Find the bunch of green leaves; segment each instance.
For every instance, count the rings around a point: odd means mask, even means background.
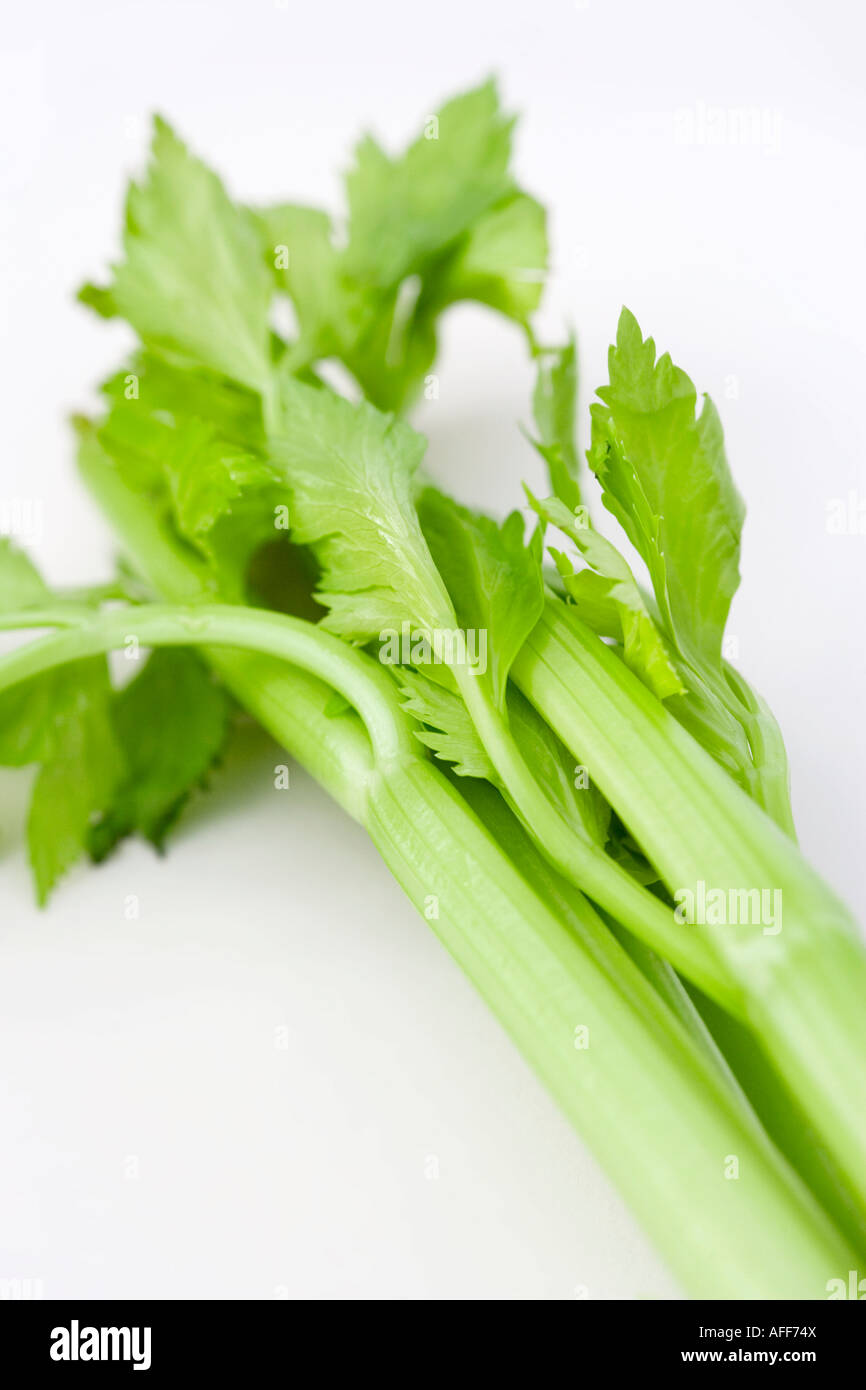
[[[294,540],[312,550],[320,569],[316,600],[326,610],[323,625],[346,640],[372,646],[405,631],[410,638],[397,672],[407,709],[421,725],[420,740],[461,775],[486,778],[501,790],[552,865],[573,884],[592,888],[605,905],[621,913],[633,928],[649,937],[668,929],[668,912],[641,887],[657,876],[621,833],[612,838],[613,816],[596,788],[576,776],[573,760],[548,724],[508,683],[511,668],[544,608],[541,529],[537,527],[527,541],[525,519],[515,511],[501,523],[462,507],[435,489],[415,485],[424,442],[412,428],[364,402],[356,406],[333,393],[288,380],[283,385],[281,428],[269,439],[269,458],[289,490]],[[450,644],[441,658],[429,642],[437,638]]]
[[[98,423],[80,425],[81,447],[120,483],[118,528],[148,560],[143,569],[159,588],[157,553],[182,570],[178,594],[192,565],[197,596],[298,608],[295,587],[331,636],[316,633],[336,668],[350,661],[347,643],[375,648],[385,632],[486,634],[484,667],[409,657],[394,674],[421,743],[463,779],[493,783],[516,810],[544,864],[545,884],[583,888],[605,909],[616,933],[626,928],[657,949],[648,970],[688,1015],[691,1007],[669,962],[760,1033],[767,1054],[787,1079],[804,1072],[804,1109],[833,1147],[853,1191],[864,1146],[852,1058],[839,1087],[829,1085],[835,1063],[816,1035],[833,1024],[857,1032],[856,983],[864,970],[845,917],[790,844],[677,726],[672,713],[743,787],[790,829],[784,754],[772,716],[724,658],[722,641],[738,574],[742,506],[728,471],[719,419],[708,400],[698,413],[695,387],[624,311],[593,417],[589,465],[650,582],[645,590],[628,559],[590,524],[577,467],[575,346],[540,348],[530,327],[546,258],[543,212],[509,175],[512,126],[489,83],[447,104],[403,155],[393,159],[370,138],[361,143],[348,182],[345,236],[323,212],[290,204],[255,212],[233,202],[217,178],[158,120],[149,175],[129,191],[122,258],[108,287],[81,295],[100,313],[125,317],[139,338],[135,356],[105,386],[106,410]],[[228,698],[189,651],[154,656],[132,682],[115,687],[102,659],[83,660],[2,697],[5,760],[39,765],[30,820],[31,851],[41,898],[83,847],[98,859],[134,829],[159,845],[189,793],[219,755],[232,712]],[[387,410],[404,411],[433,365],[440,313],[465,297],[490,305],[522,326],[539,368],[532,413],[553,496],[528,499],[540,522],[531,532],[516,511],[501,522],[468,510],[422,482],[423,439]],[[740,932],[714,939],[674,924],[667,894],[697,870],[737,883],[756,866],[785,887],[788,934],[780,944]],[[782,995],[761,988],[774,971],[816,961],[814,922],[821,912],[821,964],[830,972],[806,1047]],[[405,791],[432,766],[409,756],[410,729],[369,774],[369,758],[351,763],[364,798],[383,793],[375,815],[393,814],[384,794],[389,777]],[[19,617],[47,602],[40,577],[9,551],[9,603]],[[353,373],[366,399],[355,406],[324,386],[319,366],[337,359]],[[552,549],[561,601],[544,586],[543,529],[563,532],[576,553]],[[560,668],[548,671],[532,642],[545,624],[560,644]],[[298,330],[286,339],[273,331],[278,296],[293,301]],[[658,814],[658,786],[667,774],[674,792],[669,823]],[[577,777],[585,739],[599,786]],[[316,705],[317,727],[346,708],[344,690],[331,713]],[[462,891],[463,860],[452,853],[449,867]],[[246,613],[241,618],[267,627],[272,615]],[[241,682],[247,701],[262,668]]]
[[[333,630],[364,643],[388,627],[484,629],[491,643],[490,697],[504,715],[509,664],[538,617],[543,598],[539,537],[527,548],[517,516],[501,527],[442,499],[416,513],[413,481],[424,444],[368,404],[355,408],[322,389],[313,371],[317,361],[336,356],[351,366],[354,342],[365,367],[355,373],[372,401],[390,399],[366,374],[379,372],[375,338],[393,340],[392,313],[416,281],[404,342],[419,331],[425,312],[471,292],[527,323],[540,283],[520,303],[479,280],[462,274],[482,244],[528,248],[532,239],[490,239],[491,226],[522,227],[531,204],[507,176],[512,124],[502,116],[491,83],[447,105],[401,159],[391,160],[370,140],[363,142],[349,186],[349,235],[340,252],[321,214],[284,204],[279,211],[287,241],[274,242],[278,285],[294,297],[300,332],[294,343],[280,343],[268,329],[269,297],[262,287],[261,260],[250,238],[250,213],[232,203],[219,181],[158,122],[149,181],[130,190],[124,259],[105,298],[136,328],[143,345],[130,367],[105,385],[110,407],[97,436],[126,479],[145,492],[208,565],[221,597],[244,601],[254,557],[291,523],[292,541],[310,549],[323,573],[317,597]],[[573,338],[561,351],[539,348],[529,334],[540,367],[533,404],[540,451],[547,462],[556,497],[534,505],[545,522],[566,526],[585,563],[577,575],[561,551],[555,555],[565,588],[598,632],[621,642],[625,660],[660,698],[681,701],[683,715],[707,742],[722,722],[694,673],[662,617],[657,623],[625,560],[593,528],[565,521],[581,505],[575,440],[576,370]],[[665,384],[647,386],[647,356],[632,352],[623,324],[611,402],[651,393],[665,411]],[[202,248],[220,270],[219,293],[210,295],[204,335],[194,308],[206,289],[201,273]],[[735,735],[715,750],[735,773],[748,764],[749,745],[738,723]],[[697,446],[684,448],[696,478],[702,469],[705,429]],[[403,355],[395,404],[405,402],[409,377]],[[672,427],[678,440],[688,430],[682,409]],[[438,527],[442,536],[434,562],[428,543]],[[277,215],[258,214],[272,239]],[[619,510],[628,518],[635,500],[627,495]],[[160,294],[160,267],[169,261],[170,269]],[[686,378],[670,369],[681,396]],[[643,504],[635,515],[651,529]],[[465,557],[462,572],[454,573],[456,555]]]
[[[107,286],[85,285],[79,298],[102,316],[126,318],[140,341],[130,360],[102,386],[107,408],[96,424],[78,420],[80,450],[97,451],[148,504],[155,518],[192,549],[211,594],[230,601],[258,600],[313,614],[321,611],[311,597],[316,563],[288,539],[291,496],[268,444],[291,402],[298,406],[295,378],[320,386],[315,367],[327,358],[341,360],[378,404],[403,408],[418,390],[433,363],[440,314],[461,298],[482,301],[526,328],[541,294],[547,251],[544,210],[517,187],[510,172],[513,120],[502,113],[495,85],[491,81],[445,104],[401,157],[390,158],[370,136],[361,142],[347,183],[348,229],[342,250],[334,221],[323,212],[288,203],[254,211],[232,201],[219,178],[157,117],[147,177],[128,188],[122,254]],[[115,690],[104,659],[89,660],[4,695],[2,761],[39,764],[28,838],[40,902],[83,849],[102,858],[124,834],[138,831],[160,846],[186,799],[221,754],[230,722],[230,703],[193,653],[168,650],[151,655],[135,678]],[[420,620],[455,620],[431,565],[429,604],[419,595]],[[286,342],[271,327],[278,296],[293,300],[298,332]],[[422,444],[387,424],[383,432],[417,461]],[[23,591],[9,581],[7,607],[20,608]],[[298,515],[291,518],[294,543],[305,534]],[[382,429],[370,412],[371,448]]]
[[[506,725],[522,730],[524,762],[541,753],[509,706],[508,672],[544,605],[540,528],[527,545],[518,513],[501,525],[417,484],[424,443],[410,428],[377,410],[377,403],[404,404],[435,347],[432,321],[453,298],[475,295],[522,322],[539,368],[533,403],[538,448],[546,461],[555,495],[543,503],[529,497],[542,522],[563,528],[581,555],[580,569],[561,551],[553,551],[562,585],[583,619],[621,650],[625,661],[751,791],[757,781],[748,734],[731,707],[739,700],[721,665],[721,632],[736,574],[736,558],[713,537],[721,527],[739,535],[740,514],[711,407],[695,423],[693,387],[624,315],[611,361],[611,382],[593,416],[592,467],[608,480],[605,496],[639,549],[657,589],[655,604],[644,596],[625,558],[590,525],[581,498],[576,440],[576,357],[573,336],[561,350],[539,347],[528,324],[541,284],[527,275],[544,221],[508,174],[512,129],[489,83],[447,104],[402,157],[392,160],[370,138],[362,142],[348,185],[349,229],[342,250],[324,214],[292,205],[254,215],[231,201],[219,180],[158,121],[149,178],[129,192],[123,259],[97,307],[125,315],[142,342],[136,356],[104,389],[110,407],[96,429],[96,443],[206,566],[212,593],[235,602],[261,596],[251,578],[265,552],[277,574],[306,554],[300,566],[308,612],[325,609],[325,626],[354,642],[371,643],[385,630],[484,631],[490,669],[459,692],[460,671],[425,667],[410,696],[428,742],[441,757],[457,748],[456,766],[491,768],[477,733],[472,757],[451,730],[468,724],[461,702],[480,693]],[[683,478],[696,513],[694,553],[678,538],[671,555],[658,528],[662,505],[674,513]],[[330,356],[353,368],[369,399],[356,407],[324,388],[314,369]],[[579,797],[579,826],[604,846],[615,821],[594,795]],[[274,295],[281,291],[294,298],[299,336],[285,343],[268,328]],[[400,310],[404,345],[427,340],[430,351],[394,353],[394,315]],[[707,568],[700,597],[689,600],[688,570],[697,555]],[[261,245],[251,228],[270,240],[274,276],[263,283]],[[203,259],[219,273],[210,279],[201,272]]]
[[[451,304],[466,299],[486,304],[525,328],[541,297],[548,253],[544,210],[538,202],[517,187],[509,170],[514,121],[501,111],[495,84],[490,81],[446,103],[437,114],[427,117],[422,133],[400,156],[392,157],[369,134],[359,143],[346,184],[348,216],[343,247],[332,219],[317,209],[282,203],[258,213],[263,243],[280,288],[292,299],[299,326],[298,341],[289,347],[285,363],[294,371],[327,358],[338,358],[353,373],[367,400],[383,409],[403,410],[422,386],[436,356],[438,319]]]
[[[697,393],[689,377],[664,354],[657,357],[653,339],[644,340],[635,317],[624,308],[609,356],[609,379],[591,408],[592,436],[587,462],[601,485],[603,504],[619,523],[649,575],[653,597],[645,595],[624,555],[594,527],[577,488],[575,468],[563,468],[561,459],[575,460],[574,427],[575,379],[567,370],[569,349],[540,378],[534,402],[538,449],[547,462],[553,497],[529,500],[542,519],[571,539],[578,557],[551,549],[563,588],[584,622],[618,647],[626,663],[730,774],[792,833],[786,765],[780,733],[768,709],[723,657],[723,642],[731,601],[739,583],[739,557],[744,508],[728,467],[720,419],[708,396],[697,413]]]
[[[435,359],[439,318],[450,305],[465,299],[486,304],[525,328],[540,299],[547,260],[545,213],[539,203],[518,188],[510,172],[513,120],[502,112],[493,81],[447,102],[400,157],[390,157],[370,135],[359,144],[346,185],[348,220],[342,247],[334,220],[321,210],[287,202],[254,211],[232,202],[218,177],[190,152],[161,118],[155,123],[151,165],[145,182],[131,185],[127,200],[123,256],[108,287],[86,285],[79,296],[100,314],[126,318],[148,351],[180,365],[194,363],[259,394],[268,416],[281,374],[299,374],[313,380],[317,363],[338,359],[354,374],[367,399],[385,409],[403,409],[418,392]],[[290,298],[297,322],[297,336],[286,342],[271,330],[276,295]]]
[[[137,354],[103,387],[110,409],[97,426],[97,439],[121,473],[195,549],[209,568],[215,593],[236,601],[248,596],[251,565],[266,544],[285,541],[291,507],[284,476],[274,465],[272,444],[292,411],[297,434],[305,398],[297,380],[319,386],[315,365],[337,357],[355,372],[368,398],[381,405],[405,405],[434,359],[438,317],[452,302],[470,297],[484,302],[527,327],[529,315],[539,301],[547,253],[543,210],[516,187],[510,169],[513,120],[503,114],[492,81],[446,103],[404,155],[391,159],[369,136],[361,143],[347,187],[349,217],[346,246],[338,251],[331,222],[324,213],[290,204],[255,213],[232,202],[218,178],[186,149],[163,120],[156,121],[149,176],[129,190],[123,256],[107,289],[86,286],[81,296],[102,313],[124,316],[141,339]],[[299,335],[285,343],[269,327],[275,298],[282,292],[294,300]],[[401,437],[396,427],[380,427],[369,415],[370,447]],[[296,506],[291,519],[293,540],[303,539],[304,527]],[[430,603],[420,602],[418,621],[431,622]],[[400,447],[420,453],[404,434]]]
[[[105,657],[89,657],[33,677],[0,694],[0,765],[16,767],[36,766],[27,825],[28,849],[38,901],[44,903],[60,877],[84,852],[99,861],[125,836],[137,832],[159,849],[195,788],[206,783],[213,765],[219,761],[229,732],[233,704],[193,650],[181,648],[148,654],[138,650],[132,631],[126,653],[134,676],[115,687]],[[39,610],[59,602],[27,557],[6,540],[0,543],[0,613],[32,614],[37,628]],[[70,600],[70,620],[98,614],[98,603],[88,604]]]

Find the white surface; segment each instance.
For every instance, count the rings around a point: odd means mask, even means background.
[[[160,108],[242,197],[338,203],[337,174],[365,122],[391,141],[404,141],[442,97],[495,69],[509,104],[522,112],[518,165],[523,182],[551,207],[556,266],[544,323],[577,322],[586,388],[603,380],[604,354],[623,301],[719,403],[737,479],[749,505],[741,592],[732,617],[741,665],[771,700],[788,738],[802,843],[863,916],[863,669],[864,536],[826,533],[827,501],[853,491],[865,501],[863,209],[864,167],[863,19],[849,0],[826,3],[550,3],[330,4],[52,1],[6,14],[0,75],[3,128],[3,452],[0,497],[41,502],[45,528],[34,549],[54,582],[104,575],[110,541],[72,473],[64,413],[82,407],[127,340],[72,304],[73,289],[115,253],[123,179],[142,163],[149,111]],[[0,1279],[40,1279],[46,1296],[676,1297],[676,1291],[610,1187],[381,866],[366,840],[300,773],[279,797],[272,789],[273,752],[264,747],[251,773],[231,766],[186,822],[166,861],[130,844],[103,870],[72,873],[44,915],[34,910],[20,844],[24,779],[2,774],[3,863],[0,872]],[[503,510],[537,471],[513,424],[526,416],[530,374],[517,334],[477,311],[459,309],[448,322],[438,400],[422,409],[433,471],[468,498]],[[734,143],[739,108],[762,111],[757,143]],[[683,143],[705,118],[727,143]],[[127,895],[140,896],[140,920],[124,920]]]

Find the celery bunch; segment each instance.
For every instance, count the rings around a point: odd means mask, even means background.
[[[124,317],[139,340],[133,356],[103,387],[105,411],[77,424],[81,476],[115,531],[124,564],[116,583],[82,594],[52,594],[23,553],[0,549],[0,626],[54,630],[0,658],[0,762],[39,764],[27,833],[39,900],[83,851],[98,861],[131,832],[160,844],[229,738],[237,705],[257,717],[368,831],[385,861],[610,1172],[688,1291],[700,1297],[821,1297],[866,1246],[866,955],[850,916],[796,848],[782,736],[766,704],[722,657],[727,613],[737,584],[743,506],[730,475],[717,413],[624,310],[593,414],[589,469],[650,579],[645,591],[625,555],[590,524],[575,441],[576,350],[539,345],[532,328],[547,259],[544,210],[510,175],[511,128],[490,82],[448,103],[400,158],[366,137],[347,182],[348,225],[343,235],[324,212],[293,204],[243,208],[160,120],[146,179],[129,190],[121,258],[107,287],[86,286],[81,297],[104,315]],[[434,366],[439,316],[462,298],[480,301],[520,325],[537,365],[533,439],[547,466],[551,494],[500,520],[465,509],[422,475],[423,439],[403,418]],[[133,641],[154,652],[132,683],[113,688],[105,653]],[[355,404],[327,386],[322,366],[337,359],[353,376],[363,398]],[[289,341],[272,330],[274,301],[290,298],[298,327]]]

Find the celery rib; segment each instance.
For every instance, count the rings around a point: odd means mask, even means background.
[[[635,677],[559,600],[548,600],[543,616],[513,666],[513,679],[589,773],[656,866],[672,894],[702,879],[720,889],[778,888],[784,900],[784,925],[779,934],[765,934],[760,926],[741,924],[718,926],[708,938],[741,987],[749,1025],[761,1046],[802,1102],[866,1212],[866,1040],[866,956],[847,911],[802,858],[793,842],[712,760]]]

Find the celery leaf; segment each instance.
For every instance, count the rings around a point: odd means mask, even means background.
[[[442,760],[453,764],[456,775],[487,779],[496,783],[496,774],[463,701],[459,696],[417,670],[405,667],[396,672],[403,701],[403,708],[426,727],[416,731],[416,737]]]
[[[426,441],[407,425],[365,403],[355,406],[337,395],[288,380],[284,383],[282,424],[279,436],[271,441],[271,459],[291,493],[292,539],[313,548],[322,570],[317,598],[329,610],[324,626],[352,640],[367,642],[388,628],[399,631],[405,618],[429,630],[454,626],[453,611],[418,522],[412,493],[414,476],[424,451]]]
[[[537,450],[546,462],[552,491],[568,509],[575,510],[581,502],[578,474],[578,460],[576,439],[577,371],[575,339],[572,335],[564,347],[554,348],[540,347],[536,349],[538,368],[533,397],[533,415],[539,438],[533,441]]]
[[[527,489],[530,503],[544,521],[558,528],[573,541],[587,567],[576,573],[569,557],[558,551],[552,551],[566,591],[575,604],[578,615],[603,635],[617,638],[622,644],[624,661],[660,699],[686,692],[663,638],[648,610],[636,581],[626,560],[606,538],[583,522],[583,514],[573,515],[559,498],[535,499]]]
[[[541,569],[541,534],[538,530],[527,545],[524,538],[525,523],[519,512],[512,512],[502,524],[458,505],[436,489],[426,488],[419,498],[418,508],[425,537],[448,590],[462,628],[471,630],[486,642],[491,688],[498,707],[503,710],[507,680],[512,662],[541,615],[544,599]]]
[[[721,667],[723,634],[732,598],[739,581],[738,565],[744,508],[727,466],[720,420],[708,396],[696,416],[697,393],[689,377],[665,354],[657,359],[653,339],[644,340],[634,315],[622,310],[615,344],[609,352],[609,384],[598,391],[602,403],[592,406],[592,446],[588,458],[603,487],[603,499],[647,565],[658,604],[670,632],[683,656],[696,658],[718,671]]]
[[[177,819],[195,787],[205,785],[208,774],[223,751],[230,725],[231,701],[195,653],[182,647],[154,650],[139,674],[113,696],[111,711],[113,727],[125,761],[124,775],[103,817],[90,830],[87,846],[94,860],[104,859],[122,837],[136,831],[161,850],[168,832]]]
[[[400,158],[391,159],[369,135],[357,147],[355,165],[347,180],[350,217],[350,237],[347,253],[348,273],[387,288],[420,270],[427,258],[456,242],[482,214],[514,190],[508,170],[513,120],[502,113],[495,84],[490,81],[451,100],[426,123],[423,133]]]
[[[110,299],[121,316],[127,319],[145,343],[174,353],[230,377],[258,391],[266,390],[270,372],[269,308],[272,295],[270,277],[262,261],[258,236],[250,213],[231,202],[220,180],[207,166],[190,153],[164,120],[155,118],[151,163],[145,182],[129,186],[124,237],[125,259],[115,267]]]

